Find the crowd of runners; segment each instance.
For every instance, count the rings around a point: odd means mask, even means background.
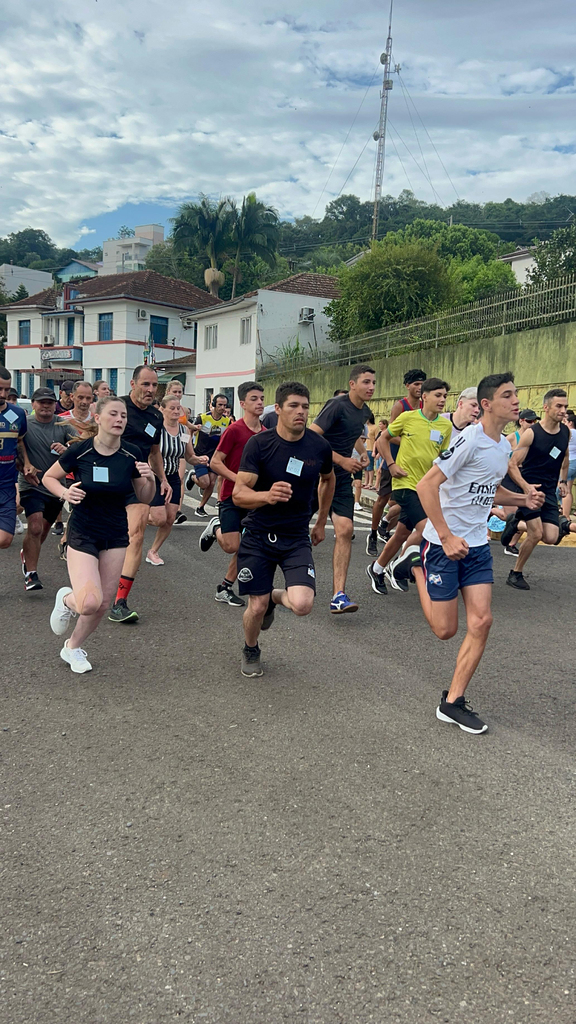
[[[0,548],[8,548],[16,532],[23,533],[21,559],[25,591],[43,590],[38,568],[43,545],[52,528],[67,564],[69,584],[58,589],[49,623],[59,637],[72,630],[59,654],[77,674],[92,669],[83,645],[104,617],[119,625],[138,621],[131,594],[142,561],[147,524],[157,529],[145,559],[152,567],[165,565],[159,551],[174,526],[187,521],[181,506],[185,489],[197,487],[201,498],[194,515],[208,520],[198,542],[204,554],[216,543],[230,559],[223,579],[215,579],[215,600],[243,610],[242,675],[262,676],[260,633],[272,628],[278,604],[299,616],[311,613],[317,586],[313,548],[324,540],[329,518],[334,531],[331,614],[355,613],[359,604],[347,594],[347,577],[363,485],[375,493],[366,545],[368,586],[380,597],[415,586],[425,618],[438,639],[453,638],[458,628],[458,595],[462,594],[467,629],[448,690],[443,691],[436,712],[437,718],[476,735],[488,729],[464,695],[484,651],[492,621],[493,556],[488,528],[499,535],[504,553],[516,559],[506,581],[515,590],[530,590],[523,571],[537,543],[557,544],[576,527],[570,520],[576,474],[576,418],[562,389],[554,388],[544,395],[541,419],[534,410],[520,408],[512,373],[493,374],[460,393],[453,413],[444,412],[451,384],[415,368],[404,375],[406,394],[393,405],[389,419],[377,422],[369,406],[377,385],[374,369],[364,364],[351,368],[348,390],[336,391],[308,426],[310,395],[304,383],[286,382],[277,389],[274,407],[265,409],[263,386],[252,380],[237,388],[242,417],[235,422],[226,395],[214,394],[209,411],[195,416],[182,403],[182,384],[173,380],[159,402],[157,372],[145,365],[134,368],[129,395],[115,397],[105,382],[62,385],[59,396],[45,386],[34,391],[30,416],[19,406],[9,373],[0,366]],[[210,518],[206,506],[216,491],[218,512]],[[283,587],[274,586],[277,568],[283,573]],[[509,423],[518,428],[503,435]],[[70,513],[62,525],[63,507]]]

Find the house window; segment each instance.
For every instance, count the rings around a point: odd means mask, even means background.
[[[117,368],[109,369],[109,380],[110,390],[115,394],[117,394],[118,380],[118,372]]]
[[[249,345],[251,341],[251,317],[241,318],[240,325],[240,345]]]
[[[98,340],[103,341],[111,341],[113,334],[113,313],[103,313],[99,315],[99,329]]]
[[[152,315],[150,317],[150,331],[152,340],[155,345],[166,345],[168,340],[168,318]]]
[[[74,317],[67,317],[67,344],[73,347],[74,343],[74,326],[75,324]]]
[[[97,381],[102,380],[102,369],[100,368],[95,368],[93,371],[93,375],[94,383]]]
[[[22,373],[19,371],[15,371],[15,387],[18,393],[19,398],[22,392]]]
[[[29,374],[28,377],[28,397],[31,398],[32,394],[33,394],[35,389],[34,386],[34,374]]]
[[[216,324],[204,326],[204,350],[217,349],[218,333],[218,325]]]
[[[18,321],[18,331],[19,345],[30,345],[30,329],[31,321],[29,319]]]

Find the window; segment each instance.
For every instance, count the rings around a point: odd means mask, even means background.
[[[69,298],[71,301],[76,299],[77,298],[79,294],[79,290],[75,288],[70,288],[69,294]]]
[[[218,325],[216,324],[204,326],[204,350],[217,349],[218,333]]]
[[[152,315],[150,317],[150,332],[154,345],[166,345],[168,340],[168,318]]]
[[[113,313],[103,313],[99,315],[99,331],[98,340],[103,341],[111,341],[113,334]]]
[[[109,369],[109,383],[111,391],[115,394],[117,394],[118,382],[118,372],[117,368]]]
[[[30,326],[31,322],[28,318],[28,320],[22,320],[18,321],[18,331],[19,345],[30,345]]]
[[[93,378],[94,382],[104,379],[102,377],[102,369],[100,368],[95,368],[93,371]]]
[[[212,399],[213,394],[215,393],[213,389],[205,389],[205,393],[204,410],[206,412],[210,412]]]
[[[74,317],[67,317],[67,344],[73,347],[74,343],[74,330],[75,322]]]
[[[34,386],[34,374],[29,374],[28,377],[28,397],[31,398],[32,394],[33,394],[35,389]]]
[[[240,327],[240,345],[246,345],[250,344],[251,340],[251,317],[241,318]]]
[[[15,376],[15,387],[18,393],[18,396],[20,396],[22,392],[22,374],[20,371],[16,371]]]

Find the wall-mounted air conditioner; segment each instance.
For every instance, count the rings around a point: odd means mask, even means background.
[[[312,323],[314,320],[315,312],[313,307],[302,307],[299,312],[299,323]]]
[[[137,319],[140,320],[146,320],[147,318],[147,311],[144,309],[137,309]]]
[[[194,328],[195,321],[193,317],[184,317],[181,322],[183,329],[190,329]]]
[[[43,339],[44,345],[45,346],[54,346],[55,344],[55,336],[53,335],[45,335]]]

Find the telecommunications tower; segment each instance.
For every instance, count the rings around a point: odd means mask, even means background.
[[[372,229],[372,239],[376,240],[378,233],[379,213],[385,162],[385,150],[388,103],[389,92],[393,89],[393,81],[390,74],[400,72],[400,66],[396,65],[392,71],[392,22],[393,0],[391,0],[390,7],[388,35],[385,52],[380,56],[380,61],[384,68],[379,125],[373,137],[378,144],[376,161],[374,207]]]

